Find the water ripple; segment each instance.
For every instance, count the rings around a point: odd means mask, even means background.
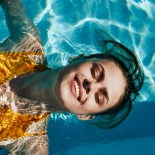
[[[90,1],[86,0],[78,0],[80,1],[66,0],[62,1],[56,0],[41,0],[36,3],[36,1],[31,0],[31,5],[36,7],[30,11],[27,11],[28,17],[32,17],[34,22],[39,28],[41,36],[44,46],[46,55],[48,56],[49,66],[59,67],[59,66],[68,64],[68,59],[73,56],[78,55],[83,53],[87,55],[94,53],[100,52],[98,46],[96,42],[95,31],[94,33],[95,28],[101,28],[113,36],[117,40],[136,52],[140,58],[143,64],[145,71],[145,82],[139,101],[151,100],[155,100],[154,96],[155,92],[153,88],[154,87],[155,73],[154,64],[155,66],[155,58],[154,54],[155,46],[155,31],[154,27],[155,23],[155,4],[154,0],[135,0],[137,1],[129,0],[124,1],[118,0],[97,0],[99,1],[93,0]],[[1,10],[0,11],[2,15],[0,19],[2,21],[1,24],[0,35],[1,33],[0,41],[7,37],[8,33],[7,31],[4,31],[3,26],[6,30],[6,27],[4,21],[4,16]],[[32,6],[24,5],[27,10]],[[27,2],[27,0],[23,0],[25,5]]]

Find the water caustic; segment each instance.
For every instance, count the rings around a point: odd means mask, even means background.
[[[56,0],[56,1],[47,0],[46,5],[41,1],[42,5],[37,7],[41,10],[34,14],[34,20],[37,25],[41,25],[40,29],[41,33],[42,40],[44,41],[45,53],[46,53],[49,67],[66,65],[68,58],[78,55],[83,53],[87,55],[94,53],[98,53],[100,49],[96,40],[96,35],[95,30],[98,28],[102,29],[106,31],[110,34],[116,39],[116,38],[122,43],[126,45],[134,51],[135,51],[142,61],[145,71],[145,81],[146,81],[142,90],[139,97],[138,102],[148,101],[152,101],[155,93],[154,84],[155,74],[154,68],[155,60],[154,56],[155,36],[154,26],[155,22],[155,14],[154,16],[155,9],[154,5],[154,0],[135,1],[129,0],[122,2],[121,0],[111,1],[99,1],[97,2],[94,0],[88,3],[87,1],[75,1],[74,3],[71,1],[65,1],[65,3],[61,1]],[[48,30],[46,34],[44,32],[45,28]],[[68,15],[68,11],[73,13]],[[149,94],[146,92],[150,92]]]
[[[29,17],[31,16],[35,24],[35,25],[39,27],[41,36],[44,46],[49,66],[57,66],[66,65],[68,58],[77,55],[85,53],[87,55],[98,52],[95,34],[94,32],[95,28],[102,28],[114,37],[124,44],[135,50],[135,51],[142,61],[144,66],[146,76],[145,77],[145,83],[142,91],[141,92],[141,97],[138,101],[140,102],[145,101],[155,100],[154,96],[155,92],[155,81],[155,72],[154,68],[155,60],[154,52],[155,42],[155,32],[154,28],[155,22],[155,7],[154,0],[136,0],[138,1],[129,0],[122,2],[121,0],[111,1],[100,1],[92,0],[91,2],[85,1],[70,1],[48,0],[46,1],[42,0],[36,4],[36,1],[31,2],[31,6],[26,5],[28,0],[23,0],[27,11],[31,7],[36,9],[31,9],[31,13],[27,12]],[[7,107],[3,107],[1,112],[8,116],[9,119],[13,114],[11,110]],[[56,119],[61,118],[65,120],[73,118],[63,115],[51,114],[51,118]],[[0,38],[1,42],[4,39],[7,33],[0,24],[0,33],[3,38]],[[16,118],[27,119],[35,119],[28,116],[21,116],[16,114],[14,115]],[[26,125],[21,126],[25,131]],[[6,125],[10,123],[5,119]],[[63,145],[64,141],[59,143]],[[3,18],[3,26],[4,24],[4,20]],[[0,130],[3,128],[2,125]],[[72,143],[73,146],[73,140]]]

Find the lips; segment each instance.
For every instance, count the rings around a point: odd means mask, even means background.
[[[72,81],[71,82],[71,91],[74,97],[80,102],[81,102],[82,94],[82,84],[80,80],[77,75],[76,75]]]
[[[74,79],[77,81],[79,88],[79,101],[81,101],[82,97],[82,84],[79,78],[78,79],[78,75],[77,77],[76,75]]]
[[[72,93],[75,98],[76,98],[76,90],[74,82],[74,78],[71,82],[70,86],[71,90]]]

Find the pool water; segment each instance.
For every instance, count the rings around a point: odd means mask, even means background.
[[[70,114],[52,114],[48,128],[49,144],[49,152],[53,155],[103,155],[129,155],[137,153],[143,155],[155,155],[154,145],[155,146],[155,77],[155,31],[154,27],[155,23],[155,0],[75,0],[39,0],[23,0],[27,15],[35,24],[39,28],[42,41],[45,49],[45,53],[47,57],[49,67],[57,67],[68,64],[68,58],[82,54],[88,55],[92,53],[98,53],[99,49],[96,40],[96,36],[95,29],[101,28],[108,33],[114,38],[131,49],[136,52],[143,64],[145,73],[145,82],[139,97],[134,104],[134,107],[130,115],[122,124],[115,128],[110,130],[104,130],[91,125],[86,122],[81,122],[76,119],[76,117]],[[7,30],[3,12],[0,7],[0,41],[3,41],[9,34]],[[0,154],[3,154],[1,149]]]

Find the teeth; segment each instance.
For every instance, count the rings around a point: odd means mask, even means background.
[[[77,81],[74,80],[74,83],[76,91],[76,98],[80,97],[79,96],[79,86],[77,82]]]

